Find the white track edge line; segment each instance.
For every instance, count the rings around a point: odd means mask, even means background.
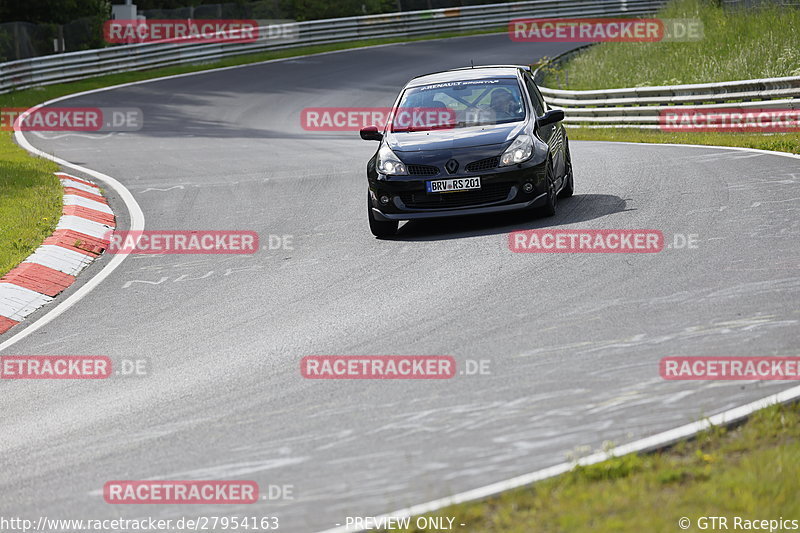
[[[612,449],[608,452],[593,455],[582,459],[578,464],[590,464],[590,458],[595,463],[617,454],[628,453],[661,447],[695,434],[712,425],[729,423],[745,418],[757,410],[778,403],[784,403],[800,397],[800,386],[798,386],[716,415],[706,420],[686,425]],[[560,474],[565,465],[572,469],[570,462],[557,465],[525,475],[475,489],[446,498],[432,501],[398,511],[406,516],[412,516],[440,509],[447,506],[484,497]],[[114,178],[87,168],[67,162],[38,150],[27,141],[20,131],[15,133],[16,141],[27,151],[95,177],[111,186],[122,197],[131,216],[131,230],[144,230],[144,217],[140,207],[128,189]],[[55,318],[72,306],[110,274],[125,258],[127,254],[114,255],[110,263],[85,285],[38,320],[0,345],[0,350],[5,349]],[[44,106],[74,97],[146,83],[268,63],[289,61],[300,58],[407,44],[401,42],[296,56],[149,79],[106,87],[60,97],[31,108],[27,113]],[[800,158],[799,154],[739,147],[708,145],[657,143],[637,143],[614,141],[584,141],[589,142],[615,142],[619,144],[712,148],[750,152],[794,158]],[[357,530],[341,527],[323,531],[319,533],[343,533]],[[482,35],[474,35],[451,38],[477,37]],[[395,513],[381,516],[397,516]],[[644,443],[645,447],[636,449]],[[604,457],[596,460],[597,455]]]
[[[643,146],[641,145],[652,146],[687,147],[700,148],[713,148],[727,150],[741,151],[757,153],[767,155],[772,155],[800,159],[800,154],[795,154],[787,152],[775,151],[743,147],[708,145],[689,144],[669,143],[658,143],[617,141],[599,140],[572,140],[569,142],[597,142],[619,144]]]
[[[713,426],[727,425],[741,421],[756,411],[772,405],[786,403],[800,398],[800,385],[752,402],[743,406],[733,408],[699,421],[681,426],[664,432],[615,447],[608,451],[594,453],[575,462],[565,462],[533,472],[439,499],[427,502],[386,514],[371,518],[378,520],[392,518],[406,518],[428,513],[453,505],[483,499],[503,492],[532,484],[570,471],[577,465],[587,466],[601,462],[611,458],[637,452],[645,452],[665,447],[692,436]],[[341,526],[319,532],[320,533],[348,533],[368,531],[364,529],[356,529]]]
[[[40,108],[65,100],[111,90],[154,82],[265,64],[291,61],[304,58],[393,46],[412,44],[418,41],[378,44],[376,45],[285,57],[238,65],[200,70],[192,72],[171,75],[124,83],[70,94],[52,99],[27,109],[20,117],[23,118]],[[30,153],[52,161],[60,165],[89,175],[107,184],[119,194],[128,209],[131,218],[130,231],[140,231],[144,229],[144,216],[140,207],[131,193],[122,183],[107,175],[67,161],[37,149],[27,141],[22,131],[16,131],[14,136],[17,143]],[[128,254],[117,254],[98,274],[69,297],[37,320],[15,335],[0,344],[0,351],[9,347],[54,319],[80,300],[118,267]],[[419,42],[440,40],[478,37],[491,34],[478,34],[423,40]],[[56,174],[65,172],[58,170]]]
[[[38,109],[61,101],[91,94],[137,85],[252,66],[290,61],[305,58],[392,46],[411,44],[418,41],[409,41],[351,48],[308,54],[304,54],[224,67],[214,68],[135,81],[70,94],[52,99],[27,109],[20,118],[23,118]],[[144,229],[144,216],[140,207],[131,193],[122,183],[107,175],[67,161],[37,149],[27,141],[22,131],[16,131],[14,136],[17,143],[30,153],[52,161],[60,165],[89,175],[107,184],[119,194],[128,209],[131,220],[130,231],[140,231]],[[128,254],[117,254],[98,274],[69,297],[21,331],[0,344],[0,351],[6,349],[48,323],[67,310],[81,299],[116,269]],[[449,39],[472,38],[490,34],[472,35],[430,39],[419,41],[422,42]],[[66,174],[61,169],[55,173]]]
[[[614,448],[608,451],[590,455],[574,463],[562,463],[533,472],[443,498],[427,502],[375,517],[377,519],[394,517],[401,518],[411,517],[435,511],[451,505],[478,500],[565,473],[572,469],[576,464],[585,465],[595,464],[616,456],[662,448],[680,440],[688,438],[714,425],[726,425],[748,417],[755,411],[774,404],[785,403],[800,398],[800,385],[739,407],[730,409],[704,420],[682,426]],[[571,142],[597,142],[643,146],[660,146],[708,148],[749,152],[800,159],[798,154],[741,147],[667,143],[640,143],[620,141],[586,140],[577,140]],[[365,531],[342,526],[318,532],[319,533],[351,533]]]
[[[88,294],[114,271],[126,258],[128,254],[115,254],[107,265],[77,290],[46,313],[19,332],[0,344],[0,351],[8,348],[49,323],[77,303]],[[22,131],[17,131],[14,136],[17,143],[30,153],[54,162],[63,167],[69,168],[89,175],[103,182],[112,188],[122,199],[130,215],[130,229],[134,231],[143,230],[145,221],[142,210],[129,190],[120,182],[109,176],[94,170],[72,163],[39,150],[29,143]],[[25,111],[25,115],[41,107],[46,106],[65,99],[80,96],[86,93],[76,93],[45,102]]]

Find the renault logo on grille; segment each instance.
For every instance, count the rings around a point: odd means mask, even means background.
[[[445,168],[449,174],[453,174],[454,173],[458,170],[459,164],[455,159],[451,159],[446,162],[445,167]]]

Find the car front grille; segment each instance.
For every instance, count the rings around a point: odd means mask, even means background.
[[[466,172],[480,172],[480,171],[492,169],[497,167],[500,161],[500,156],[495,156],[493,157],[484,159],[469,163],[466,167]]]
[[[434,166],[414,164],[409,164],[407,168],[409,175],[420,176],[433,176],[438,175],[439,171],[438,167]]]
[[[428,194],[424,192],[410,192],[400,193],[400,198],[406,207],[414,209],[431,209],[453,207],[462,207],[502,201],[508,197],[512,184],[506,183],[483,184],[482,189],[468,191]]]

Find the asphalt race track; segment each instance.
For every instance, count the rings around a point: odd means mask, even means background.
[[[647,436],[789,388],[789,382],[665,381],[659,376],[658,361],[667,355],[797,356],[800,284],[800,170],[797,159],[712,148],[572,142],[577,195],[560,203],[556,218],[532,219],[515,215],[406,224],[394,241],[374,240],[366,225],[364,167],[378,144],[360,140],[357,133],[313,133],[300,128],[300,112],[307,106],[390,106],[400,86],[413,75],[470,64],[527,63],[570,46],[513,43],[503,34],[389,46],[282,61],[141,84],[75,98],[58,105],[140,107],[146,126],[137,133],[26,135],[37,148],[117,178],[131,191],[144,212],[146,229],[233,229],[257,231],[266,245],[268,235],[293,235],[293,249],[263,250],[255,255],[141,255],[128,257],[110,277],[65,314],[4,351],[3,355],[91,355],[150,360],[148,376],[97,380],[3,380],[0,401],[4,430],[0,435],[0,515],[50,518],[177,517],[206,515],[279,516],[282,531],[308,533],[334,527],[348,516],[376,515],[560,463],[570,453]],[[244,506],[108,505],[101,492],[109,479],[253,479],[261,486],[294,485],[293,498]],[[459,375],[449,380],[305,380],[300,374],[300,358],[311,354],[453,355],[462,371],[466,360],[489,359],[491,375]],[[667,249],[655,254],[513,254],[506,244],[510,230],[551,227],[583,229],[659,229],[672,244],[674,234],[697,235],[696,249]],[[123,202],[106,190],[124,228],[127,216]],[[107,255],[89,268],[96,273],[110,259]]]

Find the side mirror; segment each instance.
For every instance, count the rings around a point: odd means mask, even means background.
[[[538,125],[541,127],[553,124],[564,120],[565,116],[565,112],[560,109],[554,109],[547,112],[543,115],[537,118]]]
[[[360,135],[362,139],[367,140],[371,140],[380,141],[383,139],[383,135],[378,130],[377,126],[368,126],[360,129]]]

